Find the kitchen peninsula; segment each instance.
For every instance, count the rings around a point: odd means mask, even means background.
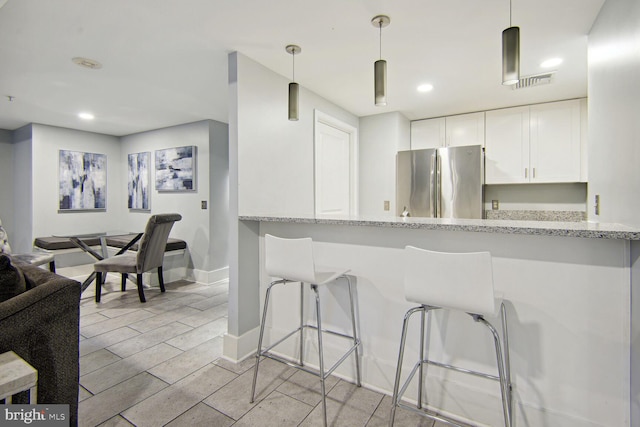
[[[409,306],[403,295],[403,247],[409,245],[434,250],[457,252],[490,251],[494,256],[494,287],[507,301],[516,426],[566,426],[629,425],[633,397],[637,392],[637,373],[631,363],[638,350],[633,338],[640,330],[635,309],[638,297],[631,290],[640,283],[639,251],[640,229],[608,224],[486,220],[457,220],[414,218],[322,218],[266,215],[239,217],[241,253],[253,252],[256,256],[240,258],[239,286],[261,299],[270,280],[264,273],[263,238],[266,233],[284,237],[313,237],[316,260],[320,265],[345,266],[356,279],[360,329],[363,346],[363,385],[391,394],[403,315]],[[443,373],[430,366],[427,395],[433,405],[455,415],[493,425],[501,424],[500,398],[497,384],[481,379],[459,379],[455,373]],[[479,327],[465,316],[437,313],[430,321],[431,341],[428,348],[430,356],[451,363],[449,354],[456,355],[455,363],[474,368],[490,369],[494,364],[490,337],[475,333],[455,335],[457,331]],[[337,328],[348,327],[342,289],[333,290],[325,307]],[[299,321],[274,305],[269,321],[271,338],[276,338]],[[280,304],[291,306],[298,304],[297,287],[291,287],[288,294],[278,298]],[[417,340],[409,339],[404,361],[417,360]],[[353,379],[353,366],[346,364],[335,373]],[[338,344],[330,342],[324,345],[329,355]],[[295,355],[295,345],[283,350],[283,354]],[[418,337],[416,324],[408,337]],[[406,396],[415,399],[415,387]],[[306,346],[314,346],[310,337]],[[446,340],[439,336],[446,330]]]

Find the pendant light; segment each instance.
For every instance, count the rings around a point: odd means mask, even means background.
[[[293,65],[292,70],[292,82],[289,83],[288,102],[288,119],[291,121],[297,121],[299,118],[298,110],[299,104],[299,85],[295,81],[295,55],[301,53],[301,48],[296,45],[286,45],[286,51],[292,55],[292,61]]]
[[[381,51],[382,43],[382,28],[388,26],[390,23],[390,17],[383,15],[378,15],[373,18],[371,22],[373,26],[379,28],[380,36],[379,46],[380,50],[380,59],[374,62],[374,83],[375,105],[378,106],[384,106],[387,104],[386,99],[386,61],[382,59]]]
[[[520,46],[519,27],[512,26],[511,21],[512,8],[511,7],[511,0],[509,1],[509,27],[502,32],[502,85],[512,85],[518,83],[520,76]]]

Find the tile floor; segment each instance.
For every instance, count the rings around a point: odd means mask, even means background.
[[[119,277],[110,273],[100,304],[95,304],[93,286],[86,290],[81,299],[80,386],[79,423],[81,427],[100,426],[303,426],[322,426],[322,408],[317,377],[291,368],[268,359],[262,362],[257,389],[259,394],[254,404],[249,403],[254,358],[235,364],[222,359],[222,337],[227,329],[228,284],[205,285],[184,281],[168,283],[164,295],[155,289],[145,290],[147,304],[140,304],[134,284],[129,283],[127,292],[119,292]],[[390,404],[390,397],[333,377],[327,383],[329,425],[334,426],[387,426]],[[434,426],[433,422],[398,408],[396,426]],[[61,274],[81,280],[87,275],[76,267],[59,270]]]

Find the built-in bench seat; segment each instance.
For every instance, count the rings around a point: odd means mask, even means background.
[[[132,235],[111,236],[106,238],[106,242],[107,246],[118,248],[122,248],[126,246],[136,234],[130,234]],[[166,245],[165,252],[168,252],[176,250],[182,250],[187,248],[186,241],[178,239],[169,237]],[[138,251],[138,242],[132,246],[129,250]]]
[[[80,249],[75,245],[73,244],[69,238],[65,237],[52,237],[41,237],[35,238],[34,243],[34,247],[50,251],[69,249]],[[90,238],[83,238],[82,241],[89,246],[101,246],[100,239],[97,237],[92,237]]]
[[[70,249],[79,249],[69,238],[63,237],[52,237],[39,237],[34,240],[34,246],[43,250],[52,251]],[[117,248],[124,248],[137,234],[124,234],[126,235],[110,236],[105,238],[107,246]],[[166,247],[165,252],[186,249],[187,246],[184,240],[169,238]],[[81,240],[89,246],[101,246],[100,237],[81,238]],[[129,250],[137,251],[139,243],[135,243]]]

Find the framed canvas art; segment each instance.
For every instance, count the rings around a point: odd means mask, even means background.
[[[106,210],[107,158],[105,154],[90,153],[66,150],[59,150],[59,211],[86,210]]]
[[[138,153],[128,154],[128,208],[134,210],[150,210],[150,198],[149,194],[150,180],[150,162],[151,152]]]
[[[156,190],[161,191],[194,191],[196,188],[195,174],[196,170],[196,146],[185,146],[158,150],[155,153],[155,174]]]

